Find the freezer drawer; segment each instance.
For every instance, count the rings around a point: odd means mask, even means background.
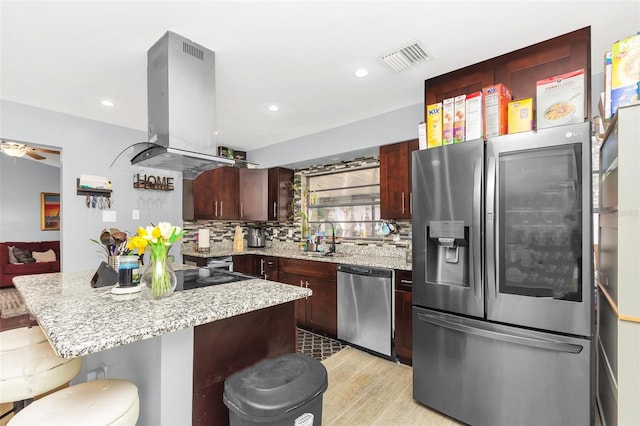
[[[414,334],[413,373],[414,377],[413,391],[415,399],[432,408],[473,426],[514,424],[521,425],[593,425],[595,404],[594,361],[592,342],[587,339],[575,338],[505,326],[441,313],[414,306],[413,318]]]

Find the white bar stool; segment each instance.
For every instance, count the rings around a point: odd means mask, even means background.
[[[57,356],[40,327],[27,327],[0,332],[0,403],[13,402],[15,415],[7,424],[14,425],[37,425],[41,424],[54,425],[135,425],[139,414],[139,400],[137,387],[129,381],[117,379],[110,379],[89,382],[61,389],[31,403],[25,407],[25,403],[35,397],[52,391],[70,382],[78,373],[82,366],[82,357],[66,359]]]
[[[82,364],[82,358],[64,359],[56,355],[40,328],[36,327],[26,328],[26,327],[0,332],[0,403],[13,402],[13,414],[18,412],[35,397],[52,391],[70,382],[80,371]],[[2,417],[10,414],[6,412]]]
[[[130,381],[119,379],[105,379],[78,384],[55,392],[28,405],[9,421],[8,426],[46,425],[55,426],[68,426],[72,425],[97,426],[136,425],[139,413],[139,399],[137,387]]]

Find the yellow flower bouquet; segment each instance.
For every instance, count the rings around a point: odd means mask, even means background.
[[[141,283],[148,288],[152,296],[156,298],[167,296],[171,294],[174,290],[176,285],[176,278],[167,257],[168,252],[172,244],[181,238],[186,232],[179,227],[174,226],[167,222],[159,222],[157,226],[152,225],[145,228],[139,227],[135,236],[131,237],[127,243],[127,249],[132,250],[136,249],[141,256],[149,248],[150,262],[141,277]]]

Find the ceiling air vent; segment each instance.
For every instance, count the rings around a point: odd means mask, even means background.
[[[378,59],[394,72],[400,72],[427,60],[431,60],[433,58],[426,53],[420,42],[416,40],[385,52],[378,56]]]
[[[183,41],[183,52],[192,56],[198,59],[203,60],[204,52],[200,49],[188,43]]]

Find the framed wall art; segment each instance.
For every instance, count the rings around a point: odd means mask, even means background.
[[[60,230],[60,193],[49,193],[41,192],[41,230],[47,231],[50,230]]]

